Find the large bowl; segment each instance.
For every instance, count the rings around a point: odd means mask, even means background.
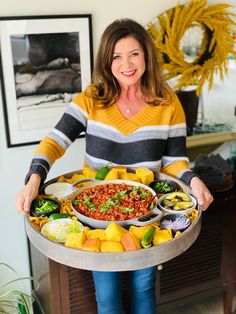
[[[160,220],[162,216],[162,211],[157,208],[158,200],[156,193],[152,189],[146,185],[137,182],[126,180],[105,180],[103,181],[95,181],[91,184],[84,186],[80,188],[76,191],[71,199],[71,206],[75,214],[80,221],[94,228],[105,229],[111,221],[109,220],[100,220],[89,217],[77,211],[73,206],[73,202],[80,193],[90,188],[100,185],[109,184],[111,183],[120,184],[124,183],[128,185],[135,186],[140,186],[147,190],[151,192],[151,193],[155,199],[156,204],[154,208],[148,213],[142,216],[135,218],[127,220],[116,220],[115,222],[121,226],[125,227],[131,225],[139,226],[143,226],[154,223]]]

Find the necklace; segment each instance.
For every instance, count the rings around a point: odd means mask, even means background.
[[[131,112],[131,108],[130,108],[125,104],[123,104],[125,112],[128,114],[132,113]]]

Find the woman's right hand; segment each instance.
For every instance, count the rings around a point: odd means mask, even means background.
[[[23,215],[30,212],[30,207],[32,202],[36,197],[38,194],[41,178],[40,176],[36,174],[32,174],[28,182],[22,190],[17,194],[16,199],[16,207],[18,212]]]

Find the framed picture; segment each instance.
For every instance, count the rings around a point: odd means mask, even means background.
[[[55,126],[73,97],[91,83],[91,75],[93,64],[92,27],[92,21],[91,14],[85,15],[66,15],[21,17],[0,17],[0,50],[1,60],[0,75],[7,143],[7,147],[12,147],[36,144]]]

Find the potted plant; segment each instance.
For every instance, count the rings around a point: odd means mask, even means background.
[[[20,289],[15,288],[20,281],[21,285],[24,280],[33,280],[33,277],[23,277],[19,276],[13,268],[8,265],[4,263],[0,263],[0,268],[3,268],[5,275],[7,269],[10,273],[12,278],[6,282],[0,284],[0,313],[10,314],[14,313],[23,314],[33,314],[33,304],[34,300],[33,297],[26,293],[24,291],[23,287]],[[40,307],[42,314],[44,310]]]

